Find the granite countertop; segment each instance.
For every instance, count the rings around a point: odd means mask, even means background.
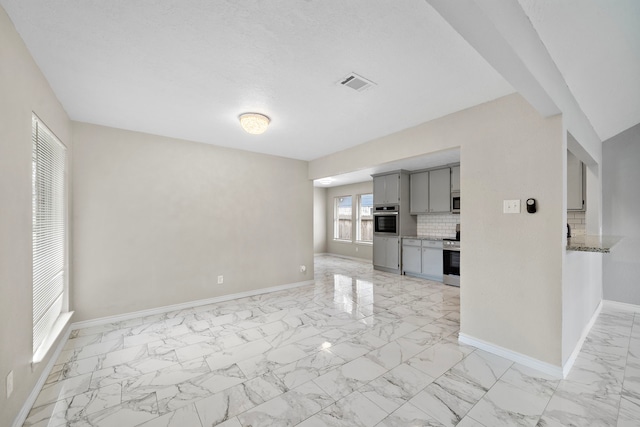
[[[610,253],[610,250],[623,238],[616,236],[590,235],[579,235],[567,239],[567,245],[566,250],[587,252],[606,253]]]

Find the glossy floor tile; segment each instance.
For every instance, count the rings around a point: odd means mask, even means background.
[[[602,311],[567,379],[559,380],[484,351],[458,343],[459,317],[459,290],[434,282],[374,271],[370,264],[328,256],[317,256],[314,285],[73,331],[29,414],[25,426],[136,426],[225,427],[256,426],[450,426],[471,427],[518,426],[640,426],[640,315],[608,309]]]

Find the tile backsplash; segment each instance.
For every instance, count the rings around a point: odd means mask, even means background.
[[[572,236],[586,235],[586,227],[585,212],[573,212],[569,211],[571,212],[567,212],[567,221],[571,228],[571,232]]]
[[[445,238],[454,238],[456,233],[456,225],[460,223],[460,215],[448,214],[432,214],[428,215],[418,215],[417,220],[417,236],[423,236]]]
[[[455,237],[456,225],[460,223],[460,215],[448,214],[433,214],[429,215],[418,215],[417,220],[417,236],[423,236],[445,238],[451,238]],[[567,212],[567,221],[571,228],[572,235],[577,236],[586,234],[586,227],[585,212]]]

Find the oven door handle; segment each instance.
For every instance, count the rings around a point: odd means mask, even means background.
[[[460,252],[460,248],[446,248],[442,249],[446,252],[446,251],[455,252]]]
[[[398,215],[398,212],[374,212],[373,214],[374,216],[387,215]]]

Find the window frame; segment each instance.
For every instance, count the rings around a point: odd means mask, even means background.
[[[353,195],[342,195],[334,197],[333,220],[333,240],[340,242],[353,242],[354,238],[353,233]],[[350,216],[351,226],[350,234],[349,238],[342,238],[339,236],[340,232],[340,228],[339,224],[340,220],[339,215],[339,206],[340,200],[345,198],[349,198],[351,202],[351,208],[350,206],[351,214]]]
[[[31,134],[32,154],[32,271],[32,296],[33,312],[32,339],[33,365],[42,361],[70,320],[72,314],[69,310],[69,222],[68,218],[69,190],[68,176],[69,160],[68,148],[35,113],[32,113],[32,130]],[[57,239],[54,248],[43,240],[52,236]],[[43,167],[55,170],[50,175],[46,173],[47,179],[42,179]],[[56,254],[54,260],[49,254],[49,250]],[[53,269],[54,273],[47,273],[48,269]]]
[[[362,229],[361,225],[362,219],[362,200],[363,196],[371,196],[371,222],[373,228],[373,192],[369,193],[362,193],[356,195],[356,222],[355,220],[356,233],[355,234],[356,238],[355,242],[358,244],[369,245],[373,245],[373,230],[371,236],[371,240],[363,240],[361,235]]]

